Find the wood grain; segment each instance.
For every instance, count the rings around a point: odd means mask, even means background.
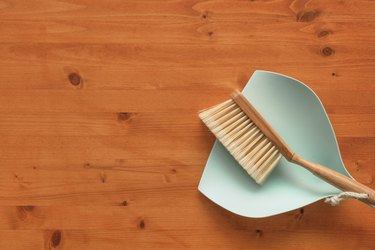
[[[197,111],[227,99],[232,89],[242,89],[255,69],[263,69],[287,74],[307,83],[320,97],[333,124],[347,168],[357,180],[374,188],[375,142],[375,2],[364,0],[353,1],[293,0],[250,1],[236,0],[170,0],[126,0],[0,0],[0,168],[0,249],[154,249],[158,248],[231,249],[372,249],[375,243],[375,216],[372,208],[356,201],[347,201],[336,208],[319,202],[295,211],[265,219],[248,219],[231,214],[212,203],[197,191],[197,186],[214,138],[197,118]]]

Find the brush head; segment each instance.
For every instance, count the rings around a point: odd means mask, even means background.
[[[282,155],[275,144],[267,138],[254,122],[233,99],[231,99],[212,107],[199,112],[199,117],[213,133],[217,138],[237,161],[258,184],[262,184],[273,170]]]

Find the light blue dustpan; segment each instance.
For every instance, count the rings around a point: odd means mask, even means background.
[[[231,212],[248,217],[266,217],[289,211],[309,204],[332,195],[337,195],[341,191],[316,177],[306,170],[291,163],[282,158],[271,175],[261,187],[255,183],[227,151],[220,142],[216,141],[207,162],[198,189],[211,200]],[[302,82],[280,74],[264,71],[255,71],[248,83],[243,90],[243,94],[274,128],[291,148],[299,155],[308,160],[319,163],[352,178],[344,166],[333,129],[321,102],[314,92]]]

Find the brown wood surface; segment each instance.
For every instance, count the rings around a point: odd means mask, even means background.
[[[255,69],[263,69],[280,72],[304,81],[319,95],[328,112],[336,132],[346,167],[358,181],[375,189],[375,1],[243,0],[169,0],[0,0],[0,249],[154,249],[158,248],[289,249],[375,249],[375,210],[357,201],[347,201],[335,208],[320,202],[295,211],[265,219],[248,219],[230,213],[215,205],[197,191],[197,186],[214,138],[199,120],[196,112],[227,99],[232,89],[242,89]]]

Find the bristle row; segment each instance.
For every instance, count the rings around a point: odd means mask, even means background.
[[[281,155],[278,150],[271,141],[268,140],[258,128],[233,100],[231,98],[230,100],[208,109],[201,111],[199,115],[201,119],[240,164],[255,181],[260,184],[264,181],[271,172],[281,157]]]

